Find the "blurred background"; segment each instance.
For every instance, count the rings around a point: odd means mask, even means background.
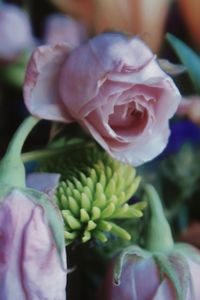
[[[200,0],[41,0],[15,0],[11,1],[0,1],[0,146],[0,155],[2,156],[9,141],[16,128],[28,114],[23,101],[23,83],[26,67],[31,54],[37,46],[45,44],[53,44],[64,41],[77,47],[100,32],[110,31],[123,32],[129,36],[136,35],[146,42],[158,58],[166,59],[175,64],[181,64],[180,59],[165,38],[167,32],[169,32],[187,44],[196,54],[200,62],[199,54],[200,50]],[[200,75],[196,80],[198,92],[189,77],[188,71],[184,73],[174,78],[184,98],[195,98],[195,107],[188,110],[187,108],[174,118],[170,124],[172,133],[167,147],[163,153],[153,161],[139,168],[138,172],[143,175],[144,179],[154,184],[162,197],[168,219],[173,227],[174,236],[178,239],[189,241],[200,248],[200,153],[199,149],[200,143],[200,99],[198,93],[200,93]],[[48,139],[50,124],[46,122],[41,122],[40,129],[35,129],[24,150],[37,148],[45,145]]]

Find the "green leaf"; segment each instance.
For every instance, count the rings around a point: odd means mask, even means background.
[[[169,33],[168,33],[166,37],[167,40],[170,44],[176,53],[182,63],[184,64],[187,69],[194,86],[195,89],[198,94],[200,94],[200,56],[196,53],[189,47],[183,42]]]

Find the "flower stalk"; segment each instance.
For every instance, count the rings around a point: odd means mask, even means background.
[[[15,186],[16,187],[25,187],[25,171],[21,156],[21,153],[23,145],[28,135],[33,128],[39,121],[39,119],[31,116],[24,120],[24,121],[19,127],[13,137],[8,146],[6,153],[0,162],[0,183],[2,184],[11,185],[11,184]]]

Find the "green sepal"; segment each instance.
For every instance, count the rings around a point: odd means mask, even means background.
[[[4,184],[0,184],[0,203],[4,200],[9,193],[13,190],[13,186]]]
[[[161,280],[163,280],[164,276],[168,275],[167,276],[170,280],[176,292],[177,300],[181,300],[186,299],[187,292],[190,282],[190,270],[187,261],[183,255],[179,252],[172,251],[171,253],[167,255],[162,253],[156,254],[153,256],[156,263],[160,271]]]
[[[124,249],[117,258],[115,262],[113,277],[115,286],[116,285],[120,285],[120,280],[123,268],[123,267],[126,263],[128,259],[135,258],[135,259],[138,258],[145,259],[151,257],[152,255],[151,253],[143,249],[136,245],[132,245],[134,246],[130,246]]]
[[[181,61],[185,66],[187,69],[194,86],[197,93],[200,94],[200,56],[196,53],[189,47],[183,42],[171,34],[168,33],[166,37],[167,40],[173,48]]]

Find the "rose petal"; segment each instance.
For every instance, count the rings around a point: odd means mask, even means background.
[[[153,300],[176,300],[176,294],[171,282],[166,277],[160,284],[156,293],[153,297]]]
[[[60,174],[52,173],[39,173],[35,172],[35,173],[28,174],[26,178],[26,186],[48,194],[51,199],[53,199],[54,193],[57,186],[59,182],[60,176]]]
[[[36,51],[33,54],[28,65],[23,89],[24,95],[25,103],[28,109],[34,116],[50,120],[66,122],[67,123],[72,122],[73,120],[67,111],[60,98],[57,88],[59,73],[61,68],[69,53],[72,49],[68,45],[63,43],[53,46],[44,46],[38,47]]]
[[[51,238],[51,234],[48,228],[44,217],[44,213],[41,207],[37,206],[34,209],[30,219],[24,231],[23,242],[23,253],[22,270],[24,278],[24,286],[30,299],[42,299],[55,300],[53,299],[65,300],[66,298],[65,294],[66,274],[64,271],[62,272],[59,270],[63,267],[58,268],[60,261],[55,243]],[[63,251],[63,261],[66,261],[65,253]],[[41,276],[41,271],[45,275]]]
[[[33,299],[37,300],[42,299],[55,300],[53,299],[65,300],[66,271],[62,268],[54,240],[44,214],[44,209],[40,206],[36,204],[19,190],[12,190],[0,204],[0,299],[21,299],[19,300]],[[63,252],[63,261],[65,261],[65,255]]]

